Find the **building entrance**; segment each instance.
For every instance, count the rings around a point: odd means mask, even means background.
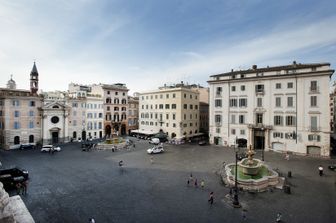
[[[254,149],[257,150],[264,150],[265,148],[265,132],[266,131],[262,130],[255,129],[254,132]]]
[[[57,144],[59,141],[59,132],[52,132],[52,144]]]

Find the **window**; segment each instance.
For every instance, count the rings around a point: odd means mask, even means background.
[[[15,136],[14,139],[14,143],[15,145],[20,144],[20,137],[19,136]]]
[[[192,99],[192,94],[190,94],[190,99]]]
[[[0,116],[2,116],[2,110],[0,110]]]
[[[57,116],[53,116],[51,119],[51,121],[53,124],[57,124],[59,122],[59,118]]]
[[[263,122],[263,114],[259,113],[257,113],[256,116],[256,123],[258,124],[262,124]]]
[[[219,96],[222,94],[222,87],[217,87],[216,90],[216,95]]]
[[[110,91],[107,91],[107,94],[110,94]],[[142,99],[143,99],[143,98],[142,97]]]
[[[14,117],[19,117],[20,114],[19,111],[14,111]]]
[[[237,99],[230,99],[230,107],[237,107]]]
[[[221,115],[215,115],[215,122],[216,124],[220,124],[221,122]]]
[[[30,101],[29,105],[31,106],[29,107],[35,107],[35,101]]]
[[[174,98],[176,98],[176,94],[174,92],[172,96]]]
[[[21,105],[20,104],[19,100],[13,100],[12,103],[12,105],[17,107],[17,106]]]
[[[236,134],[236,130],[235,129],[231,129],[231,134],[234,135]]]
[[[287,97],[287,106],[289,107],[293,107],[293,97]]]
[[[20,123],[18,122],[14,122],[14,129],[19,129],[20,127]]]
[[[241,91],[245,91],[245,85],[241,85],[240,87]]]
[[[310,99],[310,106],[312,107],[316,107],[317,105],[317,96],[311,96]]]
[[[243,115],[239,115],[239,124],[244,124],[245,122],[245,116]]]
[[[169,118],[169,114],[166,114],[166,120],[170,119]]]
[[[273,132],[273,138],[283,138],[283,133],[277,132]]]
[[[35,122],[31,121],[29,123],[29,128],[32,128],[30,129],[34,128],[34,123]]]
[[[283,124],[283,117],[281,116],[274,116],[274,125],[277,126],[282,126]]]
[[[240,135],[245,135],[245,130],[243,129],[240,130]]]
[[[77,111],[73,111],[73,116],[76,116],[77,115]]]
[[[256,85],[255,88],[256,93],[264,93],[264,85],[258,84],[260,85]]]
[[[198,105],[195,105],[195,110],[199,109],[198,108]]]
[[[186,98],[186,94],[184,94],[184,98]]]
[[[186,114],[184,114],[184,120],[186,120]]]
[[[293,88],[293,82],[288,82],[287,85],[288,90],[289,89]]]
[[[34,135],[29,135],[29,143],[34,143]]]
[[[262,98],[257,98],[257,107],[262,107]]]
[[[169,99],[169,94],[166,94],[166,98]]]
[[[220,133],[220,131],[221,133],[220,128],[216,128],[216,133]]]
[[[187,109],[187,104],[184,104],[184,109]]]
[[[236,86],[231,86],[231,89],[233,92],[236,91]]]
[[[176,109],[176,104],[172,104],[172,109]]]
[[[294,116],[286,116],[286,125],[289,126],[295,126],[296,124],[296,117]]]
[[[281,89],[281,83],[276,83],[276,89]]]
[[[276,99],[275,107],[276,106],[277,107],[281,107],[281,98],[279,97],[274,98]]]
[[[193,109],[193,105],[191,104],[189,105],[189,109],[193,110],[191,109]]]
[[[77,126],[77,120],[73,120],[73,126]]]
[[[317,116],[311,116],[310,118],[311,130],[313,131],[317,131],[318,129],[317,120]]]
[[[318,89],[317,85],[317,81],[311,81],[310,86],[310,91],[313,92],[317,91]]]
[[[173,114],[172,117],[173,120],[177,119],[176,118],[176,114]]]
[[[118,95],[118,92],[115,92],[115,95]]]
[[[173,127],[175,128],[176,127],[176,123],[173,123]]]
[[[159,104],[159,109],[163,109],[163,104]]]
[[[234,124],[236,123],[235,119],[236,115],[232,114],[231,117],[231,123]]]
[[[239,107],[247,107],[247,99],[245,98],[240,98],[239,101]]]
[[[170,109],[170,104],[165,104],[165,109]]]
[[[222,107],[222,100],[220,99],[216,99],[215,102],[215,107]]]
[[[313,134],[309,134],[308,136],[308,140],[311,141],[318,141],[319,143],[320,139],[320,135]]]

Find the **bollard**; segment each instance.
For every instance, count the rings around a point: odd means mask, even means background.
[[[284,192],[288,194],[291,194],[291,190],[290,186],[286,185],[284,187]]]
[[[290,171],[288,171],[288,177],[291,178],[292,176],[292,172]]]

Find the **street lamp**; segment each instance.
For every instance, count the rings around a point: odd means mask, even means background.
[[[238,151],[237,142],[238,140],[236,136],[236,140],[234,148],[235,150],[235,185],[234,194],[233,203],[233,207],[238,208],[242,207],[241,206],[239,202],[238,195],[238,184],[237,180],[238,170],[237,165],[238,167],[237,161],[238,163]]]

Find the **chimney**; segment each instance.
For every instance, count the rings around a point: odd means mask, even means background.
[[[257,65],[253,65],[252,67],[255,71],[257,69]]]
[[[231,73],[232,72],[235,70],[231,69]]]

